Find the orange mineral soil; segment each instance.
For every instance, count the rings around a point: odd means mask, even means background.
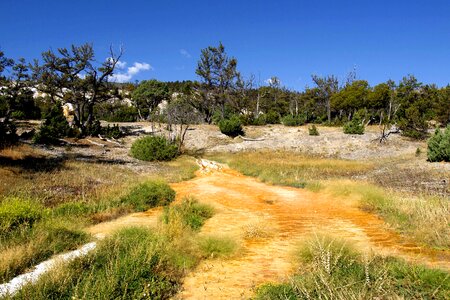
[[[446,269],[450,269],[450,253],[446,251],[433,251],[407,243],[387,227],[385,223],[375,215],[360,210],[355,202],[348,199],[338,198],[322,193],[316,193],[302,189],[270,185],[243,175],[223,165],[204,160],[199,160],[200,169],[194,179],[170,185],[177,193],[177,201],[187,196],[193,196],[201,202],[212,205],[216,210],[216,214],[205,223],[201,230],[201,235],[224,236],[230,237],[240,242],[240,247],[236,254],[226,259],[206,259],[193,271],[185,277],[182,290],[174,299],[248,299],[254,294],[255,288],[262,283],[283,281],[289,277],[299,266],[294,263],[292,253],[301,240],[316,234],[329,236],[350,241],[357,248],[364,252],[398,256],[408,260]],[[154,209],[144,213],[131,214],[113,221],[93,226],[89,231],[100,236],[106,235],[121,227],[131,225],[156,226],[161,209]]]

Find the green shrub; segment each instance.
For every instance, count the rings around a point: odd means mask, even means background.
[[[10,121],[6,120],[4,121],[0,121],[0,149],[5,148],[3,147],[9,146],[17,142],[18,137],[16,133],[16,127],[14,123]]]
[[[90,208],[87,204],[80,202],[69,202],[61,204],[53,209],[53,213],[56,215],[67,216],[79,216],[84,215],[90,212]]]
[[[278,112],[270,110],[265,114],[263,115],[266,124],[279,124],[280,122],[280,116]]]
[[[135,210],[140,211],[144,211],[150,208],[158,206],[163,206],[167,205],[172,202],[175,198],[175,192],[167,183],[163,182],[154,181],[150,181],[138,185],[131,190],[129,194],[121,198],[121,202],[127,205],[131,205]]]
[[[95,114],[96,118],[110,122],[134,122],[138,119],[139,115],[138,111],[136,107],[124,104],[120,104],[102,103],[102,104],[95,106]]]
[[[305,124],[306,120],[306,116],[302,114],[294,116],[289,114],[290,115],[287,115],[281,119],[282,124],[286,126],[300,126]]]
[[[365,131],[364,125],[359,115],[360,114],[355,114],[350,122],[348,122],[343,126],[343,130],[345,134],[357,134],[361,135],[364,134],[364,129]]]
[[[308,128],[309,135],[312,136],[319,136],[319,132],[316,126],[313,124],[312,126]]]
[[[42,144],[52,144],[59,143],[59,139],[65,137],[69,136],[73,134],[73,132],[63,114],[63,108],[59,105],[54,105],[50,110],[45,117],[44,123],[40,126],[39,130],[34,137],[34,142]]]
[[[146,161],[166,161],[171,160],[178,155],[178,147],[174,144],[169,142],[165,137],[159,136],[148,136],[139,139],[135,141],[132,145],[131,150],[131,155],[135,158]]]
[[[18,198],[8,198],[3,200],[0,204],[0,236],[7,233],[15,228],[24,226],[26,227],[30,227],[38,220],[42,218],[43,212],[43,207],[39,204],[30,200],[26,200]]]
[[[429,139],[428,144],[427,154],[429,162],[438,162],[443,161],[450,162],[450,125],[448,125],[444,132],[437,128],[434,135]]]
[[[165,209],[162,220],[167,224],[174,221],[175,219],[180,220],[187,226],[194,230],[199,230],[203,225],[206,220],[210,218],[214,215],[214,210],[211,206],[204,204],[200,203],[196,200],[192,198],[185,198],[181,203]]]
[[[241,122],[238,116],[234,115],[229,119],[224,119],[222,120],[218,123],[220,131],[224,134],[231,137],[235,137],[243,134],[243,130],[242,127]]]
[[[120,129],[120,127],[116,124],[114,124],[111,128],[109,124],[108,123],[107,127],[102,127],[101,132],[101,134],[109,138],[118,139],[124,136],[124,134]]]

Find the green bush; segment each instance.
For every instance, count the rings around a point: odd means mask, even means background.
[[[308,128],[309,135],[312,136],[319,136],[319,132],[316,126],[313,124],[312,126]]]
[[[231,137],[235,137],[243,134],[243,129],[239,117],[235,115],[236,116],[233,116],[229,119],[224,119],[222,120],[218,123],[220,131],[224,134]]]
[[[266,124],[279,124],[280,122],[280,116],[278,112],[270,110],[265,114],[263,115]]]
[[[116,124],[114,124],[111,128],[109,124],[108,123],[107,127],[102,127],[101,132],[101,134],[107,136],[105,137],[111,138],[118,139],[124,136],[124,134],[120,129],[120,127]]]
[[[428,142],[428,147],[427,154],[429,162],[439,162],[441,161],[450,162],[450,125],[448,125],[444,132],[437,128],[434,135],[430,138]]]
[[[103,103],[95,107],[95,114],[96,118],[110,122],[134,122],[138,119],[139,115],[138,111],[136,107],[123,104],[117,104]]]
[[[139,139],[135,141],[132,145],[131,150],[131,155],[135,158],[146,161],[168,161],[174,159],[178,154],[178,147],[174,144],[169,142],[165,137],[159,136],[148,136]]]
[[[300,126],[305,124],[306,122],[306,116],[302,114],[294,116],[289,114],[289,115],[284,116],[281,120],[282,124],[286,126]]]
[[[364,134],[365,128],[360,116],[358,115],[360,114],[355,114],[350,122],[348,122],[343,126],[343,130],[345,134],[357,134],[361,135]]]
[[[42,144],[52,144],[59,143],[59,139],[65,137],[69,136],[73,134],[73,132],[63,114],[63,108],[59,105],[54,105],[45,117],[44,123],[40,126],[39,130],[34,137],[34,142]]]
[[[120,199],[123,204],[131,205],[135,210],[140,211],[144,211],[150,208],[158,206],[163,206],[167,205],[172,202],[175,198],[175,192],[167,183],[163,182],[154,181],[150,181],[138,185],[131,190],[129,194],[128,194]]]
[[[19,198],[8,198],[3,200],[0,204],[0,236],[7,233],[15,228],[24,226],[26,227],[30,227],[38,220],[42,218],[43,212],[43,207],[39,204],[30,200],[26,200]]]
[[[14,123],[10,121],[0,121],[0,149],[5,148],[3,147],[9,146],[17,142],[18,137],[17,136],[16,131],[16,127]]]
[[[187,226],[194,230],[199,230],[203,225],[206,220],[210,218],[214,215],[214,210],[211,206],[204,204],[200,203],[193,198],[185,198],[181,203],[165,209],[163,216],[163,221],[167,224],[175,219],[180,220]]]

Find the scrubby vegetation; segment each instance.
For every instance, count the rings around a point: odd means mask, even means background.
[[[73,136],[74,134],[67,121],[63,114],[63,109],[58,105],[54,105],[50,110],[44,118],[45,120],[34,137],[34,141],[37,143],[48,144],[52,144],[59,143],[59,139],[68,136]]]
[[[167,224],[178,220],[184,225],[195,231],[200,229],[203,225],[205,221],[213,216],[214,210],[211,206],[200,203],[194,198],[186,198],[180,203],[172,206],[165,209],[163,216],[163,221]]]
[[[448,125],[446,129],[442,132],[439,128],[435,130],[434,135],[429,139],[428,144],[428,148],[427,152],[428,160],[432,162],[439,162],[441,161],[450,162],[450,125]]]
[[[256,299],[370,299],[374,298],[445,299],[450,291],[450,275],[443,271],[410,264],[398,259],[387,257],[362,255],[343,242],[321,237],[317,237],[301,247],[297,254],[298,259],[302,266],[289,282],[280,284],[267,284],[258,288]]]
[[[168,161],[174,159],[178,154],[178,146],[168,141],[165,137],[159,136],[148,136],[139,139],[135,141],[131,147],[131,155],[135,158],[146,161]]]
[[[347,122],[343,127],[343,130],[345,134],[364,134],[364,129],[365,131],[363,120],[362,122],[361,118],[358,114],[354,116],[351,121]]]
[[[282,118],[281,121],[283,125],[288,126],[300,126],[305,124],[306,122],[306,115],[301,114],[299,115],[288,115]]]
[[[319,134],[319,132],[316,126],[313,124],[312,126],[308,128],[308,132],[310,136],[318,136]]]
[[[243,129],[239,117],[234,115],[229,119],[223,119],[218,122],[219,128],[222,133],[231,137],[235,137],[239,135],[243,135]]]
[[[175,198],[175,192],[167,183],[160,181],[162,182],[149,181],[151,182],[145,182],[138,185],[131,189],[129,193],[120,199],[122,204],[130,205],[137,211],[143,211],[147,210],[152,207],[161,206],[165,206],[171,203]]]

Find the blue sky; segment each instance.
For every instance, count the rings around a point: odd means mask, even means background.
[[[38,1],[0,0],[1,13],[0,24],[0,47],[8,57],[38,58],[43,51],[88,42],[94,43],[97,59],[101,60],[107,57],[110,44],[124,46],[123,68],[119,70],[122,80],[138,80],[154,78],[161,80],[175,80],[196,79],[195,70],[201,49],[222,41],[228,54],[238,59],[238,69],[246,76],[253,73],[263,81],[273,76],[278,76],[284,85],[292,89],[302,90],[307,85],[311,85],[311,74],[325,75],[334,74],[342,79],[356,66],[357,78],[366,79],[373,85],[391,79],[397,81],[407,74],[414,74],[423,83],[435,83],[442,87],[450,82],[450,0],[334,1],[244,1],[146,1],[84,0],[70,1],[44,0]]]

